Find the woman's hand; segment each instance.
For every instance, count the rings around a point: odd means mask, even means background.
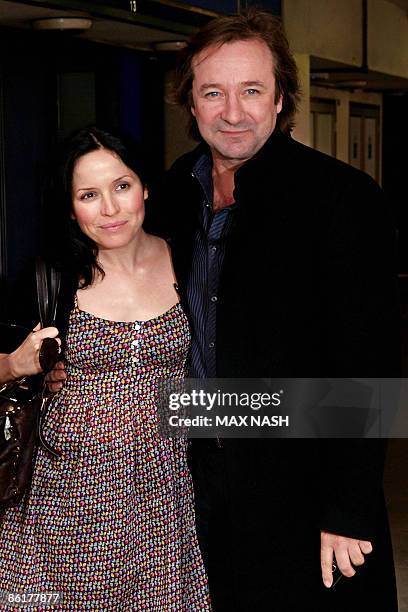
[[[41,329],[39,323],[32,333],[30,333],[21,345],[14,351],[8,355],[4,355],[0,362],[0,382],[9,382],[10,380],[17,379],[23,376],[36,374],[42,371],[39,360],[39,353],[42,341],[46,338],[55,338],[60,346],[61,342],[58,337],[58,328],[52,327]]]
[[[45,382],[50,393],[55,393],[61,390],[67,377],[65,370],[65,366],[64,362],[60,361],[55,364],[55,365],[51,371],[47,373],[45,378]]]

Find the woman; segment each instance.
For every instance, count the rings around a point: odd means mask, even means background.
[[[31,490],[19,506],[4,512],[0,550],[0,590],[61,593],[59,609],[86,609],[168,611],[209,610],[206,578],[194,528],[192,485],[186,462],[186,441],[179,439],[161,439],[157,433],[155,396],[159,379],[182,378],[189,344],[188,323],[179,303],[169,250],[164,241],[143,231],[144,205],[147,193],[136,158],[123,142],[95,128],[83,130],[71,140],[65,153],[58,182],[63,194],[56,192],[47,216],[57,240],[52,251],[59,253],[63,276],[57,325],[62,332],[67,371],[66,385],[54,398],[44,425],[46,440],[62,454],[56,459],[39,448]]]

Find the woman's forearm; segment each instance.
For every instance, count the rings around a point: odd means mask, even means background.
[[[15,374],[13,370],[13,364],[9,354],[5,354],[1,353],[0,356],[0,385],[10,382],[19,377]]]

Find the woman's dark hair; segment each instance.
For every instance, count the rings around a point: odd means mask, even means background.
[[[218,46],[239,41],[258,40],[265,43],[271,51],[274,68],[274,75],[276,83],[276,95],[275,104],[283,95],[283,105],[282,110],[277,117],[277,126],[283,133],[290,133],[294,126],[294,119],[300,97],[300,88],[296,63],[292,54],[280,19],[267,12],[256,9],[249,9],[246,13],[238,15],[222,16],[210,21],[194,35],[185,48],[180,51],[178,64],[173,85],[173,98],[175,102],[186,109],[189,115],[189,131],[191,136],[196,139],[201,139],[195,119],[191,113],[192,101],[193,64],[194,58],[205,49],[211,46]]]
[[[82,289],[91,284],[97,271],[103,276],[104,272],[97,258],[97,245],[81,231],[77,223],[72,217],[72,182],[75,165],[81,157],[93,151],[104,149],[117,155],[139,178],[145,187],[146,183],[145,168],[136,144],[126,137],[120,137],[107,132],[97,127],[92,126],[84,128],[74,134],[60,145],[56,158],[44,191],[43,204],[44,221],[43,226],[42,251],[46,260],[63,271],[73,276]]]

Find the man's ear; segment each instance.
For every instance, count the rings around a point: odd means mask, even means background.
[[[148,190],[145,186],[143,193],[144,200],[146,200],[148,197]]]
[[[278,102],[276,106],[276,111],[278,115],[282,110],[283,106],[283,95],[281,94],[279,98]]]

